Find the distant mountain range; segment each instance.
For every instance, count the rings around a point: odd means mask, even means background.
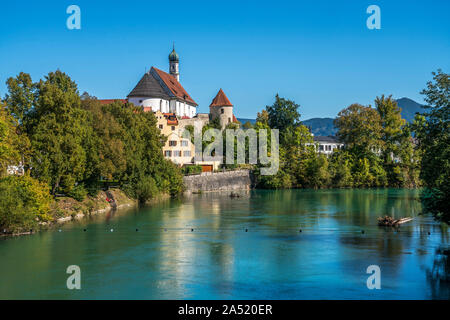
[[[302,121],[302,123],[310,128],[312,133],[317,136],[332,136],[336,134],[337,130],[334,126],[333,122],[335,118],[313,118],[306,120]],[[398,106],[402,109],[401,113],[403,118],[409,122],[412,122],[416,113],[422,113],[424,110],[420,104],[411,99],[405,97],[397,100]],[[251,119],[238,118],[237,120],[244,124],[248,121],[252,124],[257,120]]]

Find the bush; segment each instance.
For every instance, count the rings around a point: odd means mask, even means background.
[[[16,233],[31,229],[36,227],[39,221],[46,221],[52,219],[48,214],[52,200],[49,192],[49,188],[46,184],[41,183],[27,175],[23,176],[9,176],[0,180],[0,228],[5,229],[10,233]]]
[[[158,189],[155,180],[150,176],[146,176],[136,184],[135,189],[135,197],[140,201],[138,202],[144,203],[152,198],[156,195],[158,194]]]
[[[84,187],[82,184],[76,186],[69,192],[68,196],[73,198],[78,201],[83,201],[86,197],[88,193],[88,192]]]
[[[202,166],[198,165],[187,165],[189,166],[184,166],[182,169],[183,174],[187,175],[192,174],[198,174],[202,172]]]

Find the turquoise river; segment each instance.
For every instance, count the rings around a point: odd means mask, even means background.
[[[373,190],[296,190],[268,191],[262,190],[242,191],[240,198],[230,198],[228,193],[208,193],[165,202],[150,207],[116,212],[65,225],[55,229],[31,235],[0,240],[0,299],[449,299],[448,270],[448,262],[442,254],[442,250],[448,250],[450,231],[428,216],[422,216],[417,190],[377,189]],[[377,217],[383,215],[398,217],[414,217],[413,221],[404,224],[398,229],[377,226]],[[81,290],[68,290],[66,268],[71,265],[78,265],[81,271]],[[381,273],[381,289],[367,289],[367,268],[372,265],[380,266]]]

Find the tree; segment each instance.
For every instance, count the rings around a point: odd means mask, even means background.
[[[78,181],[82,180],[85,176],[86,164],[86,152],[84,145],[91,129],[89,125],[87,112],[80,107],[81,103],[76,84],[64,73],[58,70],[49,74],[37,84],[36,101],[29,125],[31,143],[33,150],[32,169],[32,175],[49,184],[54,196],[60,189],[65,193],[69,193]]]
[[[376,152],[381,148],[381,140],[382,128],[379,113],[374,109],[369,106],[363,106],[359,104],[353,104],[340,112],[334,122],[336,127],[338,128],[337,136],[352,152],[360,157],[363,157],[371,153]]]
[[[253,125],[248,121],[243,125],[243,129],[249,129],[253,128]]]
[[[403,133],[402,129],[406,122],[401,116],[401,110],[398,106],[396,101],[390,96],[386,98],[383,94],[382,96],[375,99],[375,103],[376,109],[380,115],[381,127],[382,155],[385,163],[391,163],[397,154],[398,156],[400,144],[405,137]]]
[[[21,72],[15,79],[11,77],[7,79],[6,84],[7,84],[8,92],[5,97],[5,101],[10,114],[15,118],[20,125],[24,126],[26,131],[27,126],[27,122],[29,118],[30,113],[33,111],[33,107],[35,102],[35,95],[36,85],[33,83],[30,75],[26,73]]]
[[[44,222],[52,218],[48,214],[52,200],[50,195],[48,186],[43,183],[41,183],[27,175],[21,176],[10,175],[0,180],[0,228],[5,229],[10,233],[16,233],[26,231],[36,227],[40,221]]]
[[[267,111],[268,110],[262,110],[261,113],[257,112],[256,122],[259,123],[266,125],[270,124],[269,123],[269,115]]]
[[[425,115],[426,123],[421,122],[423,126],[417,131],[417,137],[419,140],[422,151],[421,168],[421,177],[426,184],[426,188],[422,196],[422,199],[426,210],[430,212],[439,220],[450,223],[450,208],[448,204],[450,201],[450,101],[450,75],[439,70],[432,73],[434,80],[427,82],[426,88],[420,93],[425,95],[426,107],[428,111]]]
[[[268,117],[268,124],[272,129],[276,129],[280,130],[280,141],[282,145],[288,143],[293,134],[293,132],[300,122],[300,114],[298,111],[299,105],[293,101],[279,97],[278,93],[275,98],[274,104],[270,106],[266,106]]]
[[[0,177],[2,177],[6,172],[9,165],[17,165],[19,161],[19,155],[18,151],[16,147],[18,138],[16,132],[15,119],[9,115],[4,104],[0,101]]]

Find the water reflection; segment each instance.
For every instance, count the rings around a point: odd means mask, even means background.
[[[230,198],[228,193],[208,193],[168,202],[124,213],[120,211],[109,216],[64,226],[62,232],[47,232],[29,237],[0,242],[0,274],[4,275],[0,284],[0,298],[61,298],[196,299],[416,299],[445,297],[448,287],[442,280],[442,274],[448,274],[448,259],[444,268],[438,269],[442,264],[435,253],[437,248],[449,242],[449,231],[426,216],[420,216],[421,209],[416,190],[377,189],[373,190],[324,190],[242,191],[239,198]],[[65,268],[71,264],[80,265],[83,275],[83,291],[69,291],[65,287]],[[382,290],[370,291],[366,288],[366,267],[372,264],[380,265],[382,272]],[[397,229],[377,227],[377,217],[388,214],[397,217],[413,216],[414,220]]]

